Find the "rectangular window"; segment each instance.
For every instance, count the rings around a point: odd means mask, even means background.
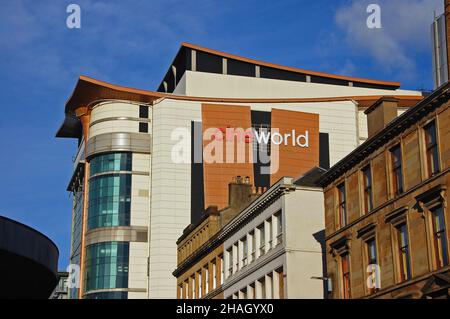
[[[448,256],[447,243],[445,222],[444,217],[444,213],[442,205],[439,205],[431,210],[433,222],[433,237],[434,245],[436,260],[437,267],[441,268],[448,265]]]
[[[394,194],[399,195],[403,193],[403,182],[402,163],[402,159],[401,148],[400,144],[390,149],[391,157],[392,170],[393,186]]]
[[[345,254],[341,256],[341,272],[342,280],[341,278],[342,283],[342,287],[343,299],[349,299],[351,298],[350,277],[349,254]]]
[[[374,275],[374,277],[372,277],[372,288],[369,287],[369,292],[374,294],[377,290],[377,285],[378,281],[376,275],[377,277],[377,267],[378,263],[377,256],[377,252],[376,241],[375,237],[372,238],[366,241],[367,253],[367,266],[372,265],[372,269],[371,270]]]
[[[216,261],[213,261],[212,264],[212,288],[213,290],[217,288],[217,266]]]
[[[206,296],[209,292],[209,265],[205,265],[203,268],[204,278],[204,284],[205,288],[204,289],[204,293]]]
[[[433,176],[440,171],[439,160],[439,156],[437,138],[435,121],[434,121],[424,127],[425,135],[426,157],[427,170],[429,177]]]
[[[198,283],[197,281],[198,291],[198,297],[201,298],[203,297],[203,289],[202,285],[203,283],[202,278],[203,280],[202,276],[202,272],[201,270],[197,273]]]
[[[227,250],[228,262],[228,276],[231,276],[233,273],[233,247],[231,247]]]
[[[376,242],[375,238],[371,238],[373,239],[370,239],[366,242],[367,246],[368,265],[374,264],[378,264],[377,259],[377,255]]]
[[[239,246],[237,242],[234,246],[233,244],[233,252],[235,255],[233,259],[235,263],[234,266],[235,271],[238,271],[239,269]]]
[[[269,218],[267,221],[269,238],[268,245],[269,251],[272,247],[273,241],[273,225],[272,218]]]
[[[139,117],[142,118],[148,118],[149,116],[149,107],[145,105],[141,105],[139,108]]]
[[[246,236],[241,239],[242,245],[242,252],[243,250],[242,257],[242,265],[245,266],[247,265],[248,251],[248,245],[247,238]]]
[[[219,263],[220,267],[220,285],[222,285],[224,281],[224,274],[225,276],[224,271],[225,271],[224,268],[223,255],[220,255],[218,258]]]
[[[265,251],[265,230],[264,223],[259,226],[258,225],[259,238],[260,236],[259,245],[259,256],[264,255]]]
[[[249,235],[250,235],[250,237],[251,249],[252,249],[250,262],[255,260],[256,258],[256,253],[255,255],[256,249],[256,244],[255,231],[251,231]]]
[[[148,123],[140,122],[139,123],[139,132],[142,133],[148,133]]]
[[[278,245],[282,243],[282,216],[281,212],[277,212],[279,213],[275,214],[276,226],[276,245]]]
[[[85,267],[86,271],[84,286],[86,291],[105,289],[124,288],[128,288],[128,280],[129,276],[128,272],[129,264],[129,242],[104,242],[102,243],[98,243],[87,246],[86,251]]]
[[[184,284],[183,297],[185,299],[189,299],[189,282],[187,279]]]
[[[345,183],[342,183],[337,187],[338,191],[338,200],[339,208],[338,206],[339,216],[339,221],[340,227],[342,227],[346,226],[347,222],[346,202],[346,196]]]
[[[364,195],[364,209],[365,213],[369,213],[373,208],[372,184],[372,176],[371,169],[370,165],[369,165],[362,170],[363,175]]]
[[[196,299],[196,284],[195,275],[191,277],[191,299]]]
[[[409,247],[409,243],[407,227],[406,222],[396,227],[397,231],[398,251],[398,255],[400,270],[400,275],[401,281],[405,281],[411,279],[410,256]]]

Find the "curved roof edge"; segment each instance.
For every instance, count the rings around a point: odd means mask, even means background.
[[[361,107],[368,107],[384,95],[362,96],[322,97],[318,98],[272,98],[268,99],[260,98],[223,98],[199,97],[171,94],[131,88],[113,84],[86,76],[80,76],[72,94],[66,102],[65,111],[65,119],[63,123],[56,134],[56,137],[78,138],[81,133],[81,127],[79,121],[74,115],[75,109],[81,106],[89,106],[102,101],[115,99],[120,100],[126,100],[145,103],[150,103],[156,100],[165,98],[179,100],[220,103],[295,103],[318,102],[357,101]],[[413,95],[395,95],[400,101],[400,106],[408,107],[414,105],[424,97]]]
[[[0,216],[0,239],[0,249],[8,251],[39,262],[44,265],[55,273],[57,273],[57,263],[59,255],[59,250],[56,244],[47,236],[41,232],[27,225],[4,216]],[[38,251],[38,249],[49,249],[44,255]]]
[[[382,85],[390,86],[398,88],[401,86],[401,82],[391,81],[387,81],[364,78],[353,77],[322,72],[312,71],[294,67],[285,66],[244,57],[212,49],[206,48],[201,46],[186,42],[182,42],[180,47],[184,47],[220,56],[226,58],[228,58],[257,65],[269,67],[277,69],[310,75],[356,82],[371,84]]]

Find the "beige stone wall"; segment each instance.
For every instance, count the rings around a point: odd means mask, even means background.
[[[177,278],[177,298],[182,300],[182,296],[180,296],[180,291],[179,287],[188,281],[188,293],[189,299],[199,299],[198,289],[196,289],[197,294],[193,297],[191,286],[193,284],[192,280],[192,276],[196,276],[196,280],[198,278],[197,274],[200,270],[204,279],[204,273],[203,269],[205,265],[208,265],[209,279],[209,292],[213,292],[213,261],[217,262],[216,263],[216,268],[217,288],[220,287],[221,277],[220,259],[218,257],[222,255],[223,257],[223,245],[220,245],[212,251],[206,255],[198,259],[194,265],[193,265],[179,276]],[[206,281],[202,279],[202,291],[205,291],[205,285]],[[215,296],[214,298],[223,298],[223,293],[222,293]]]
[[[438,123],[440,135],[441,157],[441,161],[443,164],[443,168],[445,169],[450,167],[450,108],[447,107],[441,111],[438,115]]]
[[[340,178],[325,189],[325,219],[327,239],[327,272],[333,283],[332,298],[342,298],[342,276],[339,264],[340,258],[338,253],[331,254],[331,245],[341,238],[347,237],[347,250],[350,254],[351,298],[375,297],[380,298],[397,298],[409,295],[415,297],[421,297],[420,290],[433,272],[445,271],[448,267],[439,270],[435,261],[431,235],[432,225],[430,212],[426,206],[419,205],[416,197],[435,187],[443,186],[445,199],[443,203],[447,234],[447,244],[449,240],[450,211],[447,204],[450,199],[450,112],[447,105],[443,105],[438,111],[427,116],[416,125],[409,128],[399,136],[393,138],[385,145],[370,155],[366,160],[347,172],[345,177],[347,188],[347,211],[350,225],[342,229],[333,229],[337,218],[336,187],[343,180]],[[365,236],[358,236],[365,226],[373,225],[377,248],[378,263],[381,271],[381,289],[374,294],[367,289],[366,281],[369,275],[366,271],[368,256]],[[400,266],[396,235],[395,222],[388,218],[391,213],[400,211],[398,219],[406,222],[408,229],[412,280],[402,283],[399,270]],[[423,126],[436,117],[437,124],[441,171],[434,177],[427,177],[426,170]],[[389,149],[398,143],[402,144],[403,161],[404,193],[397,196],[392,193],[390,156]],[[374,209],[367,214],[359,217],[357,212],[362,198],[362,178],[355,178],[368,163],[372,164],[373,180],[373,195]]]
[[[361,213],[360,206],[360,199],[359,176],[359,172],[354,172],[353,174],[349,175],[346,182],[347,184],[346,188],[347,194],[347,223],[351,223],[360,217]]]

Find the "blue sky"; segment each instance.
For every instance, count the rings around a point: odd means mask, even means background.
[[[70,95],[79,75],[83,74],[121,85],[152,90],[156,89],[180,45],[184,41],[260,60],[318,71],[402,82],[404,89],[432,89],[430,26],[435,11],[440,14],[443,10],[443,0],[381,0],[377,1],[303,0],[264,1],[229,0],[225,1],[199,0],[194,1],[152,0],[108,1],[0,0],[0,78],[2,115],[0,119],[0,166],[2,170],[0,188],[0,214],[20,221],[38,229],[55,241],[60,250],[60,269],[68,264],[70,245],[71,199],[65,190],[71,174],[72,158],[76,150],[76,141],[55,138],[55,133],[63,119],[64,103]],[[382,29],[366,28],[366,8],[369,3],[378,3],[381,8]],[[66,8],[71,2],[81,6],[81,29],[67,29],[66,24]]]

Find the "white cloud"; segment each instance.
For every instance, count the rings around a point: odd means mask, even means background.
[[[335,14],[336,23],[344,32],[345,36],[344,40],[347,45],[362,55],[368,55],[375,59],[376,63],[389,71],[402,72],[402,78],[411,78],[415,76],[415,63],[413,59],[413,53],[429,50],[431,56],[430,37],[430,26],[433,20],[434,13],[439,14],[443,12],[443,0],[380,0],[376,1],[362,0],[352,0],[348,5],[340,7]],[[381,8],[382,29],[369,29],[366,24],[367,18],[370,15],[366,12],[367,6],[372,3],[377,3]]]
[[[208,33],[208,23],[215,19],[220,9],[210,0],[199,0],[194,7],[190,2],[178,0],[155,1],[135,0],[132,5],[119,0],[78,0],[74,2],[81,6],[81,29],[69,30],[66,26],[66,7],[70,2],[63,1],[56,3],[52,0],[40,1],[38,4],[31,0],[15,0],[13,1],[0,1],[0,36],[2,47],[0,63],[4,77],[19,82],[23,79],[34,80],[39,84],[39,89],[66,86],[70,87],[78,75],[85,74],[113,82],[117,81],[116,77],[123,76],[123,67],[130,68],[130,85],[146,84],[153,89],[149,84],[149,67],[155,68],[150,62],[157,57],[171,59],[182,39],[187,40],[195,36],[202,36]]]

